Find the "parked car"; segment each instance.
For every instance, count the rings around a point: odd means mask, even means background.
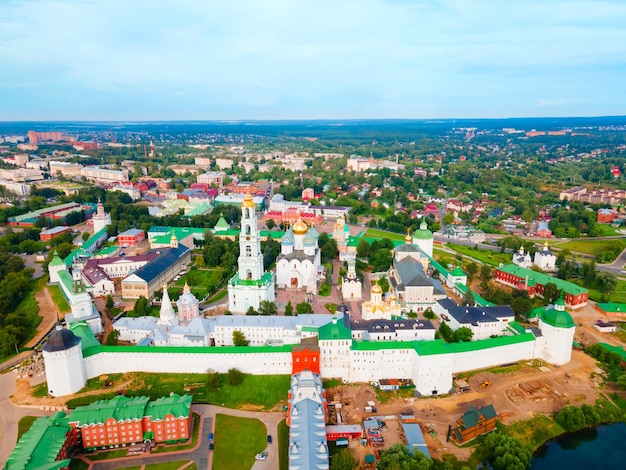
[[[211,443],[214,439],[214,435],[211,431],[211,433],[210,434],[209,432],[208,439]]]
[[[270,445],[272,442],[272,436],[268,434],[267,437],[267,441]]]
[[[209,444],[209,451],[212,451],[214,448],[214,443],[212,442],[210,443]]]
[[[267,458],[267,451],[263,451],[263,452],[256,454],[255,459],[258,460],[266,460]]]

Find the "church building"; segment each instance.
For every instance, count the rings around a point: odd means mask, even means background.
[[[293,226],[289,228],[281,240],[281,251],[276,262],[276,279],[277,287],[282,288],[305,289],[308,293],[317,294],[319,280],[323,278],[323,269],[321,263],[321,253],[318,243],[319,234],[312,225],[310,229],[300,218]]]
[[[251,306],[256,312],[263,301],[275,301],[274,273],[264,271],[263,260],[263,255],[260,248],[260,236],[257,224],[257,219],[254,200],[248,193],[242,203],[241,231],[239,236],[240,254],[238,260],[238,272],[228,281],[228,299],[229,311],[233,313],[245,313]]]

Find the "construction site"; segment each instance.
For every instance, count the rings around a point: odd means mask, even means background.
[[[413,396],[413,389],[383,391],[370,384],[345,384],[328,389],[330,424],[364,425],[364,438],[350,441],[351,452],[362,461],[367,454],[376,454],[398,442],[409,445],[411,436],[406,435],[406,423],[413,422],[419,425],[429,456],[440,459],[443,454],[452,454],[462,461],[470,457],[471,449],[459,446],[448,440],[449,428],[471,407],[478,409],[492,405],[497,413],[497,419],[505,424],[528,419],[536,415],[551,415],[567,405],[593,404],[599,397],[600,391],[599,386],[603,383],[602,370],[598,369],[594,360],[581,351],[573,351],[571,362],[563,367],[547,366],[538,361],[515,364],[495,370],[470,373],[454,379],[455,393],[444,396],[423,398]]]

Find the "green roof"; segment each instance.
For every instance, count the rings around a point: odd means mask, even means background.
[[[138,420],[142,419],[145,410],[149,400],[149,397],[135,397],[131,398],[119,395],[109,400],[99,400],[89,405],[77,407],[69,416],[69,422],[76,422],[80,426],[92,424],[105,423],[107,419],[113,418],[117,421]]]
[[[49,264],[49,266],[61,266],[61,265],[65,266],[65,263],[61,259],[57,253],[55,251],[53,258]]]
[[[348,237],[347,246],[352,247],[357,247],[360,239],[359,237],[351,236]]]
[[[419,229],[415,231],[414,235],[413,233],[413,238],[424,240],[427,240],[435,238],[434,237],[433,233],[429,230],[428,231],[427,225],[424,220],[422,222]]]
[[[541,320],[546,323],[554,327],[565,328],[572,328],[576,326],[571,316],[567,311],[563,310],[550,309],[544,311],[541,316]]]
[[[229,285],[233,285],[256,286],[263,286],[267,285],[273,281],[273,275],[269,272],[265,272],[261,278],[257,280],[244,280],[240,279],[238,274],[235,274],[229,281]]]
[[[482,350],[497,347],[524,343],[535,340],[533,333],[525,333],[523,334],[508,336],[503,336],[499,337],[467,342],[447,343],[442,340],[422,341],[416,342],[416,350],[420,356],[443,354],[451,354]]]
[[[28,430],[20,439],[11,453],[4,467],[5,470],[12,470],[59,469],[69,465],[69,459],[58,461],[54,461],[65,443],[67,434],[72,431],[67,418],[63,412],[57,412],[53,417],[48,416],[36,419]]]
[[[457,266],[450,272],[450,275],[457,277],[462,276],[466,276],[466,274],[461,268]]]
[[[521,267],[513,264],[510,264],[496,269],[500,271],[509,274],[511,274],[524,279],[528,276],[529,280],[544,286],[549,283],[555,284],[559,290],[561,290],[571,295],[579,295],[588,293],[587,289],[570,282],[550,276],[549,275]]]
[[[618,313],[621,312],[626,312],[626,304],[622,303],[597,303],[596,306],[606,312]]]
[[[216,224],[213,229],[214,231],[227,230],[230,228],[229,224],[228,224],[223,216],[221,216]]]
[[[392,349],[415,349],[415,343],[409,341],[403,342],[385,341],[387,342],[379,341],[358,341],[354,340],[352,344],[351,349],[357,351],[372,351]]]
[[[193,397],[189,395],[178,396],[176,393],[169,396],[160,398],[154,401],[149,402],[145,410],[145,416],[150,416],[154,420],[163,420],[167,415],[172,415],[176,418],[189,416]]]
[[[99,231],[94,233],[91,237],[84,242],[81,248],[84,250],[89,251],[98,241],[102,239],[103,236],[106,237],[106,228],[104,228]]]
[[[351,330],[345,326],[343,322],[336,319],[332,319],[334,320],[322,326],[318,330],[318,336],[319,340],[340,340],[347,339],[352,340],[352,335]]]
[[[269,353],[280,353],[285,352],[290,353],[292,349],[292,345],[273,346],[242,346],[196,347],[174,346],[107,346],[101,345],[92,347],[84,351],[83,356],[88,357],[104,353],[124,353],[131,354],[135,353],[140,354],[150,353],[159,354],[246,354]]]
[[[81,348],[83,351],[91,347],[95,346],[99,346],[100,344],[89,327],[85,321],[78,321],[73,323],[69,325],[70,330],[77,336],[81,338]]]
[[[488,405],[478,409],[471,405],[466,412],[462,415],[463,427],[464,429],[468,429],[474,427],[478,422],[482,414],[486,420],[492,419],[497,416],[493,405]]]
[[[107,257],[112,254],[116,251],[118,250],[118,246],[113,245],[102,248],[97,254],[102,256],[106,256]]]

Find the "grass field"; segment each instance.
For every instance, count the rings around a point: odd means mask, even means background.
[[[379,239],[386,238],[390,240],[394,240],[403,241],[406,235],[404,234],[399,234],[393,233],[371,228],[368,228],[364,235],[365,238],[370,238]]]
[[[48,288],[52,298],[58,309],[60,314],[62,315],[71,311],[71,309],[60,289],[58,285],[48,286]]]
[[[228,295],[228,293],[227,289],[222,289],[209,298],[209,299],[205,302],[210,303],[216,302],[222,299]]]
[[[621,227],[612,227],[611,225],[607,224],[596,224],[595,226],[596,230],[599,230],[599,234],[597,236],[601,237],[612,236],[618,236],[623,235],[617,230],[623,230],[623,228]]]
[[[208,379],[206,374],[151,374],[137,373],[132,374],[133,380],[126,391],[127,396],[147,396],[153,400],[168,395],[172,392],[180,395],[189,394],[193,396],[195,403],[212,403],[235,409],[245,405],[251,405],[260,409],[269,410],[285,401],[290,385],[290,375],[272,375],[268,376],[244,375],[244,382],[238,386],[230,386],[224,377],[219,390],[208,390]],[[102,394],[74,398],[67,402],[67,406],[71,408],[92,403],[98,400],[113,398],[118,392],[107,392]],[[112,380],[110,375],[106,380],[116,383],[129,378],[129,373],[123,378]],[[88,387],[95,386],[97,378]]]
[[[38,417],[32,416],[24,416],[26,417],[21,418],[18,423],[18,435],[17,439],[19,440],[21,438],[23,434],[29,430],[31,426],[37,418]]]
[[[145,470],[176,470],[189,462],[189,460],[180,460],[176,461],[164,463],[148,464],[145,466]]]
[[[279,470],[288,470],[289,466],[288,452],[289,442],[289,428],[286,423],[285,419],[278,424],[278,437],[279,459]]]
[[[69,470],[88,470],[89,466],[86,462],[81,459],[72,459],[69,466]]]
[[[498,266],[500,263],[505,264],[511,263],[511,255],[490,250],[484,250],[478,249],[468,246],[449,243],[448,242],[447,247],[463,255],[468,256],[491,266]]]
[[[255,461],[255,455],[261,452],[267,447],[266,438],[266,428],[260,420],[243,418],[217,414],[215,426],[215,445],[213,459],[213,468],[224,470],[239,470],[245,468],[251,468]]]
[[[622,250],[626,247],[626,240],[619,238],[621,239],[605,240],[596,240],[592,239],[588,240],[575,240],[563,242],[555,242],[553,246],[563,249],[567,249],[573,252],[577,252],[596,256],[606,250],[611,246],[618,244],[620,245]]]

